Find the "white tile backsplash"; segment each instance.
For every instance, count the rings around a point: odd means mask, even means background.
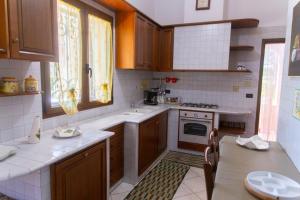
[[[240,64],[246,65],[252,72],[251,74],[235,73],[214,73],[192,72],[153,73],[155,77],[175,77],[179,78],[179,82],[175,84],[167,84],[167,88],[171,89],[171,93],[170,96],[178,96],[182,97],[182,101],[187,102],[217,104],[220,106],[224,106],[235,107],[250,110],[253,112],[250,116],[225,116],[226,120],[246,121],[246,130],[249,136],[250,135],[254,134],[255,128],[256,109],[260,63],[260,59],[262,39],[279,38],[285,38],[285,27],[263,27],[265,28],[249,29],[233,30],[231,40],[231,44],[252,45],[256,48],[251,52],[231,52],[230,59],[231,67]],[[250,99],[246,98],[247,93],[253,94],[254,98]],[[234,91],[233,86],[238,86],[238,91]],[[154,85],[160,83],[155,81]]]
[[[114,83],[114,101],[113,105],[93,109],[80,112],[73,116],[66,116],[66,115],[43,120],[43,129],[45,130],[59,126],[68,125],[66,124],[93,117],[110,112],[129,107],[131,103],[135,102],[143,98],[143,88],[141,88],[141,81],[146,80],[150,80],[152,76],[152,72],[143,72],[115,70]],[[35,116],[42,116],[42,100],[41,95],[37,95],[33,96],[1,97],[0,99],[0,143],[28,135],[30,131],[33,120]],[[22,81],[27,76],[32,75],[41,82],[40,73],[40,64],[35,62],[8,60],[0,60],[0,77],[7,76],[13,76]]]

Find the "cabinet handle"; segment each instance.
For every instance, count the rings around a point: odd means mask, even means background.
[[[2,48],[0,48],[0,53],[6,53],[7,52],[6,49]]]
[[[85,153],[84,156],[87,157],[89,156],[89,153]]]
[[[14,43],[18,43],[19,42],[19,38],[16,38],[11,41]]]

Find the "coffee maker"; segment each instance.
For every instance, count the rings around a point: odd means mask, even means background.
[[[144,93],[144,104],[147,105],[158,105],[158,99],[157,101],[158,91],[154,90],[145,90]]]

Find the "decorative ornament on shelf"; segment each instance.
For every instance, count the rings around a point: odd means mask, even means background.
[[[293,14],[293,22],[292,27],[291,42],[290,55],[290,59],[288,75],[291,76],[300,76],[300,66],[299,68],[300,62],[300,24],[300,3],[299,3],[294,7]]]
[[[196,0],[196,10],[208,10],[210,9],[210,5],[211,1],[210,3],[211,0]]]
[[[300,120],[300,89],[297,89],[295,92],[295,99],[293,112],[293,116],[298,119]]]

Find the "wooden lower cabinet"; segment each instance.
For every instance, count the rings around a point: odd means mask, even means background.
[[[97,144],[63,160],[51,166],[51,180],[52,200],[81,200],[85,199],[92,200],[107,200],[107,178],[106,164],[107,166],[106,157],[106,142],[102,142]]]
[[[168,116],[167,112],[165,112],[148,120],[144,122],[139,125],[139,145],[138,168],[138,174],[139,176],[148,169],[151,165],[160,155],[166,148],[167,146],[167,120]]]
[[[122,124],[111,128],[106,131],[114,132],[116,134],[110,138],[110,186],[111,186],[115,185],[118,181],[122,179],[124,175],[124,124]]]
[[[168,112],[162,113],[164,114],[159,115],[159,126],[158,131],[159,129],[158,140],[158,153],[160,154],[164,152],[166,150],[167,146],[167,142],[168,136],[167,138],[168,128]]]

